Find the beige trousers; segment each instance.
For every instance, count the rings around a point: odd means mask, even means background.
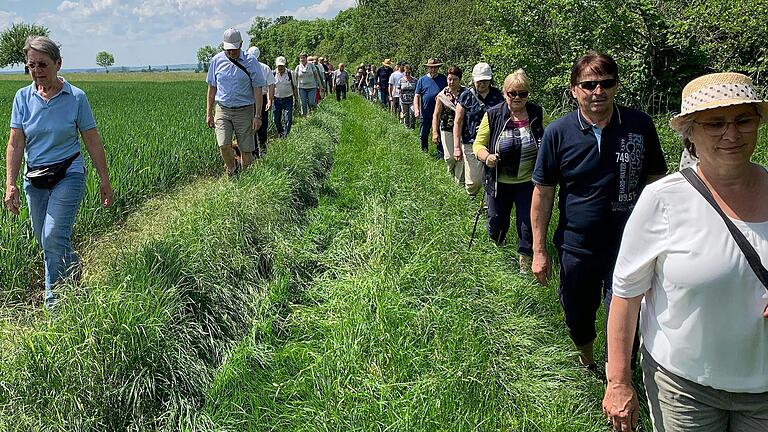
[[[452,131],[440,131],[440,134],[444,152],[444,158],[448,172],[457,184],[464,185],[464,164],[454,158],[454,141]]]
[[[642,368],[654,431],[659,432],[751,432],[768,431],[768,393],[735,393],[716,389],[693,382],[673,374],[656,363],[647,352],[642,352]]]
[[[464,174],[465,186],[467,193],[471,196],[476,196],[482,187],[482,181],[484,169],[484,164],[477,159],[474,154],[472,148],[472,144],[463,143],[462,146],[464,166]]]

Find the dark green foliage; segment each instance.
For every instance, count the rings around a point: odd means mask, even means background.
[[[24,44],[29,36],[49,36],[50,32],[47,27],[35,24],[17,23],[0,33],[0,68],[27,63],[23,51]],[[26,66],[25,67],[25,73],[28,73]]]
[[[493,64],[498,84],[510,72],[522,67],[533,80],[533,99],[543,104],[548,111],[560,112],[571,109],[573,102],[567,91],[571,62],[591,49],[614,55],[620,66],[622,87],[618,99],[623,103],[642,108],[654,114],[664,114],[679,107],[681,89],[692,77],[715,71],[741,71],[753,77],[763,87],[768,66],[768,25],[768,1],[724,2],[720,0],[685,1],[677,0],[522,0],[514,2],[503,0],[459,0],[446,3],[438,0],[369,0],[358,2],[358,6],[341,12],[332,20],[299,20],[283,17],[274,20],[258,17],[249,33],[270,62],[281,53],[295,64],[297,54],[302,51],[327,57],[335,64],[341,62],[354,65],[364,62],[378,66],[383,58],[407,61],[417,66],[415,74],[423,72],[420,66],[428,57],[440,57],[446,66],[457,65],[466,69],[465,83],[470,81],[469,71],[476,62],[485,61]]]

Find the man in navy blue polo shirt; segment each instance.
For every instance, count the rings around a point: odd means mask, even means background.
[[[571,91],[578,103],[578,109],[560,118],[547,127],[542,140],[533,175],[535,186],[531,211],[533,235],[533,272],[539,283],[546,284],[551,273],[550,261],[546,247],[547,232],[554,202],[555,187],[559,186],[558,204],[560,220],[553,239],[560,258],[560,280],[559,295],[569,333],[579,353],[581,365],[596,371],[593,349],[596,315],[603,295],[607,314],[610,306],[612,273],[625,224],[644,186],[666,174],[667,168],[655,127],[650,117],[643,112],[614,104],[618,81],[618,65],[607,55],[590,52],[574,62],[570,79]]]

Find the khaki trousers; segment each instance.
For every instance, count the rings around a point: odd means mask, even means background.
[[[440,131],[441,139],[444,152],[444,159],[446,163],[447,170],[457,184],[464,184],[464,164],[461,162],[456,160],[453,155],[454,151],[454,141],[452,131]]]
[[[696,383],[680,377],[668,371],[656,363],[644,349],[642,355],[642,367],[654,431],[659,432],[753,432],[768,431],[768,393],[734,393],[716,389]]]
[[[484,169],[484,164],[477,159],[474,154],[472,148],[472,144],[463,143],[462,145],[464,166],[464,178],[466,191],[471,196],[475,196],[480,190],[482,186],[482,181]]]

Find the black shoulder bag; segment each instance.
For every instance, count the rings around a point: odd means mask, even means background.
[[[33,187],[40,189],[51,189],[64,178],[68,169],[74,161],[81,154],[78,151],[77,153],[60,162],[48,165],[38,166],[27,166],[27,171],[25,175],[26,179],[30,182]]]
[[[680,171],[684,178],[697,190],[722,218],[735,241],[743,253],[752,269],[765,288],[768,290],[768,271],[763,265],[759,255],[743,234],[723,211],[717,203],[708,187],[703,182],[692,168],[688,167]]]

